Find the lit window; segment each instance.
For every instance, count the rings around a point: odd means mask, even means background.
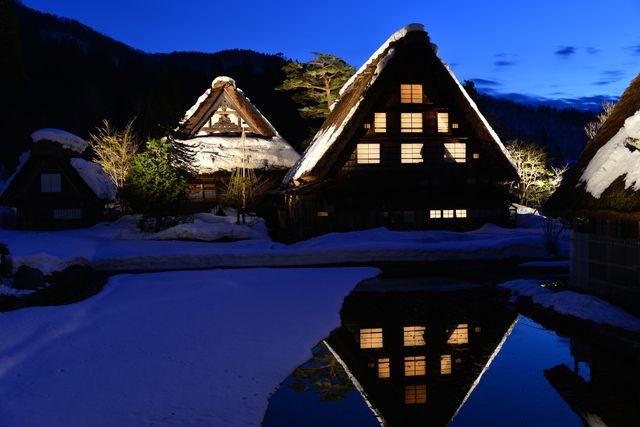
[[[426,392],[426,385],[406,385],[405,388],[405,404],[422,404],[426,403],[427,399]]]
[[[186,190],[186,195],[188,199],[193,200],[202,199],[203,195],[202,184],[188,184]]]
[[[423,144],[403,143],[401,146],[401,163],[423,163],[422,153],[421,155]]]
[[[328,217],[329,215],[330,214],[326,211],[317,211],[317,216],[320,217]]]
[[[48,193],[61,192],[61,175],[58,173],[42,173],[41,176],[41,192]]]
[[[426,360],[425,356],[408,356],[404,358],[404,368],[405,376],[419,376],[426,375]]]
[[[430,210],[430,219],[440,219],[442,216],[442,211],[440,210]]]
[[[468,324],[459,324],[453,331],[450,335],[448,339],[447,344],[464,344],[468,343]]]
[[[215,199],[216,195],[216,188],[214,183],[207,183],[203,184],[203,191],[204,199]]]
[[[478,159],[480,158],[480,154],[478,153],[473,153],[473,159]]]
[[[480,333],[482,329],[480,328],[482,327],[476,326],[478,327],[474,327],[476,328],[474,329],[476,333]]]
[[[81,217],[81,209],[53,209],[53,218],[56,219],[80,219]]]
[[[451,355],[441,355],[440,358],[440,373],[443,375],[447,375],[452,373],[452,359]]]
[[[357,144],[357,163],[362,164],[380,164],[380,144]]]
[[[454,218],[454,210],[450,209],[444,209],[446,210],[442,210],[442,217],[445,218]]]
[[[422,326],[404,326],[404,346],[420,346],[425,345],[424,335],[426,327]]]
[[[466,143],[452,142],[454,143],[444,143],[444,159],[446,162],[461,163],[466,163]]]
[[[401,103],[422,103],[423,93],[423,89],[421,84],[400,84],[401,98]]]
[[[457,129],[459,128],[459,124],[457,123],[452,123],[451,126],[452,129]]]
[[[383,348],[383,332],[382,328],[370,328],[368,329],[360,329],[360,348],[364,349],[369,348]]]
[[[457,209],[456,208],[455,213],[456,218],[466,218],[467,216],[467,210],[465,209]]]
[[[422,113],[401,113],[401,133],[421,133],[423,130],[423,126]]]
[[[446,112],[438,112],[437,115],[437,129],[438,133],[445,133],[449,132],[449,114]]]
[[[378,361],[378,378],[390,378],[390,359],[388,358],[379,358]]]
[[[369,123],[364,123],[364,129],[371,129],[371,124]]]
[[[374,131],[377,133],[384,133],[386,132],[387,122],[386,117],[386,113],[382,112],[376,112],[374,115]]]

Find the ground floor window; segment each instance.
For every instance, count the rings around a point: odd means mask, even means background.
[[[82,216],[81,209],[53,209],[53,218],[62,220],[67,219],[80,219]]]
[[[467,218],[467,209],[433,209],[429,211],[429,219],[440,219]]]
[[[449,143],[444,143],[444,158],[445,162],[456,163],[466,163],[466,144],[459,142],[451,142]]]
[[[215,199],[217,194],[216,191],[216,187],[214,183],[193,183],[187,185],[186,193],[188,200],[208,200]]]

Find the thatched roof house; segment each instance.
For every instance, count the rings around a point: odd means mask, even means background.
[[[428,35],[421,24],[412,24],[394,33],[345,84],[330,114],[300,159],[284,178],[283,185],[290,224],[298,230],[293,232],[301,237],[324,232],[383,226],[406,229],[439,228],[469,228],[488,222],[504,223],[507,215],[508,196],[496,183],[517,179],[517,173],[505,147],[452,72],[437,55]]]

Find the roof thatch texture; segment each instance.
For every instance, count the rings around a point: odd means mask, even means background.
[[[283,181],[285,185],[299,185],[327,177],[331,167],[350,140],[376,99],[378,89],[395,57],[401,56],[416,58],[423,57],[439,76],[439,80],[446,86],[450,96],[450,102],[457,107],[469,122],[475,135],[492,150],[497,151],[500,163],[497,167],[505,169],[505,179],[517,179],[517,174],[506,149],[499,138],[479,111],[475,103],[469,96],[448,67],[437,56],[426,32],[421,24],[411,24],[393,34],[369,59],[343,87],[340,92],[341,96],[300,160],[288,173]]]
[[[634,140],[640,136],[640,75],[634,79],[618,101],[610,115],[593,138],[588,143],[576,164],[565,177],[561,185],[544,206],[544,211],[549,214],[570,217],[584,216],[607,219],[640,220],[640,183],[635,176],[640,170],[640,151],[633,146]]]

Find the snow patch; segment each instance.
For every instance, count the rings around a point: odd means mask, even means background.
[[[96,163],[80,158],[70,158],[70,163],[74,169],[78,172],[81,177],[93,191],[100,200],[115,200],[117,189],[114,183],[107,175],[101,166]]]
[[[13,174],[4,182],[4,186],[0,192],[0,197],[4,192],[10,185],[13,180],[31,157],[31,151],[26,151],[21,153],[19,157],[19,161]]]
[[[22,290],[13,288],[4,284],[0,284],[0,296],[14,296],[19,297],[31,294],[35,292],[34,290]]]
[[[82,154],[88,147],[89,143],[83,139],[73,134],[63,130],[52,128],[45,128],[36,131],[31,134],[31,137],[34,142],[45,141],[57,142],[63,146],[63,147]]]
[[[21,256],[12,256],[14,274],[20,266],[26,266],[40,270],[45,276],[57,272],[62,271],[71,266],[76,265],[85,266],[89,264],[88,260],[82,256],[60,257],[41,252],[36,254]]]
[[[598,150],[585,169],[579,181],[585,184],[585,189],[597,200],[602,194],[618,177],[625,176],[625,189],[631,188],[635,191],[640,190],[640,150],[630,151],[624,143],[629,139],[635,140],[640,139],[640,109],[625,120],[624,124],[614,136]]]

